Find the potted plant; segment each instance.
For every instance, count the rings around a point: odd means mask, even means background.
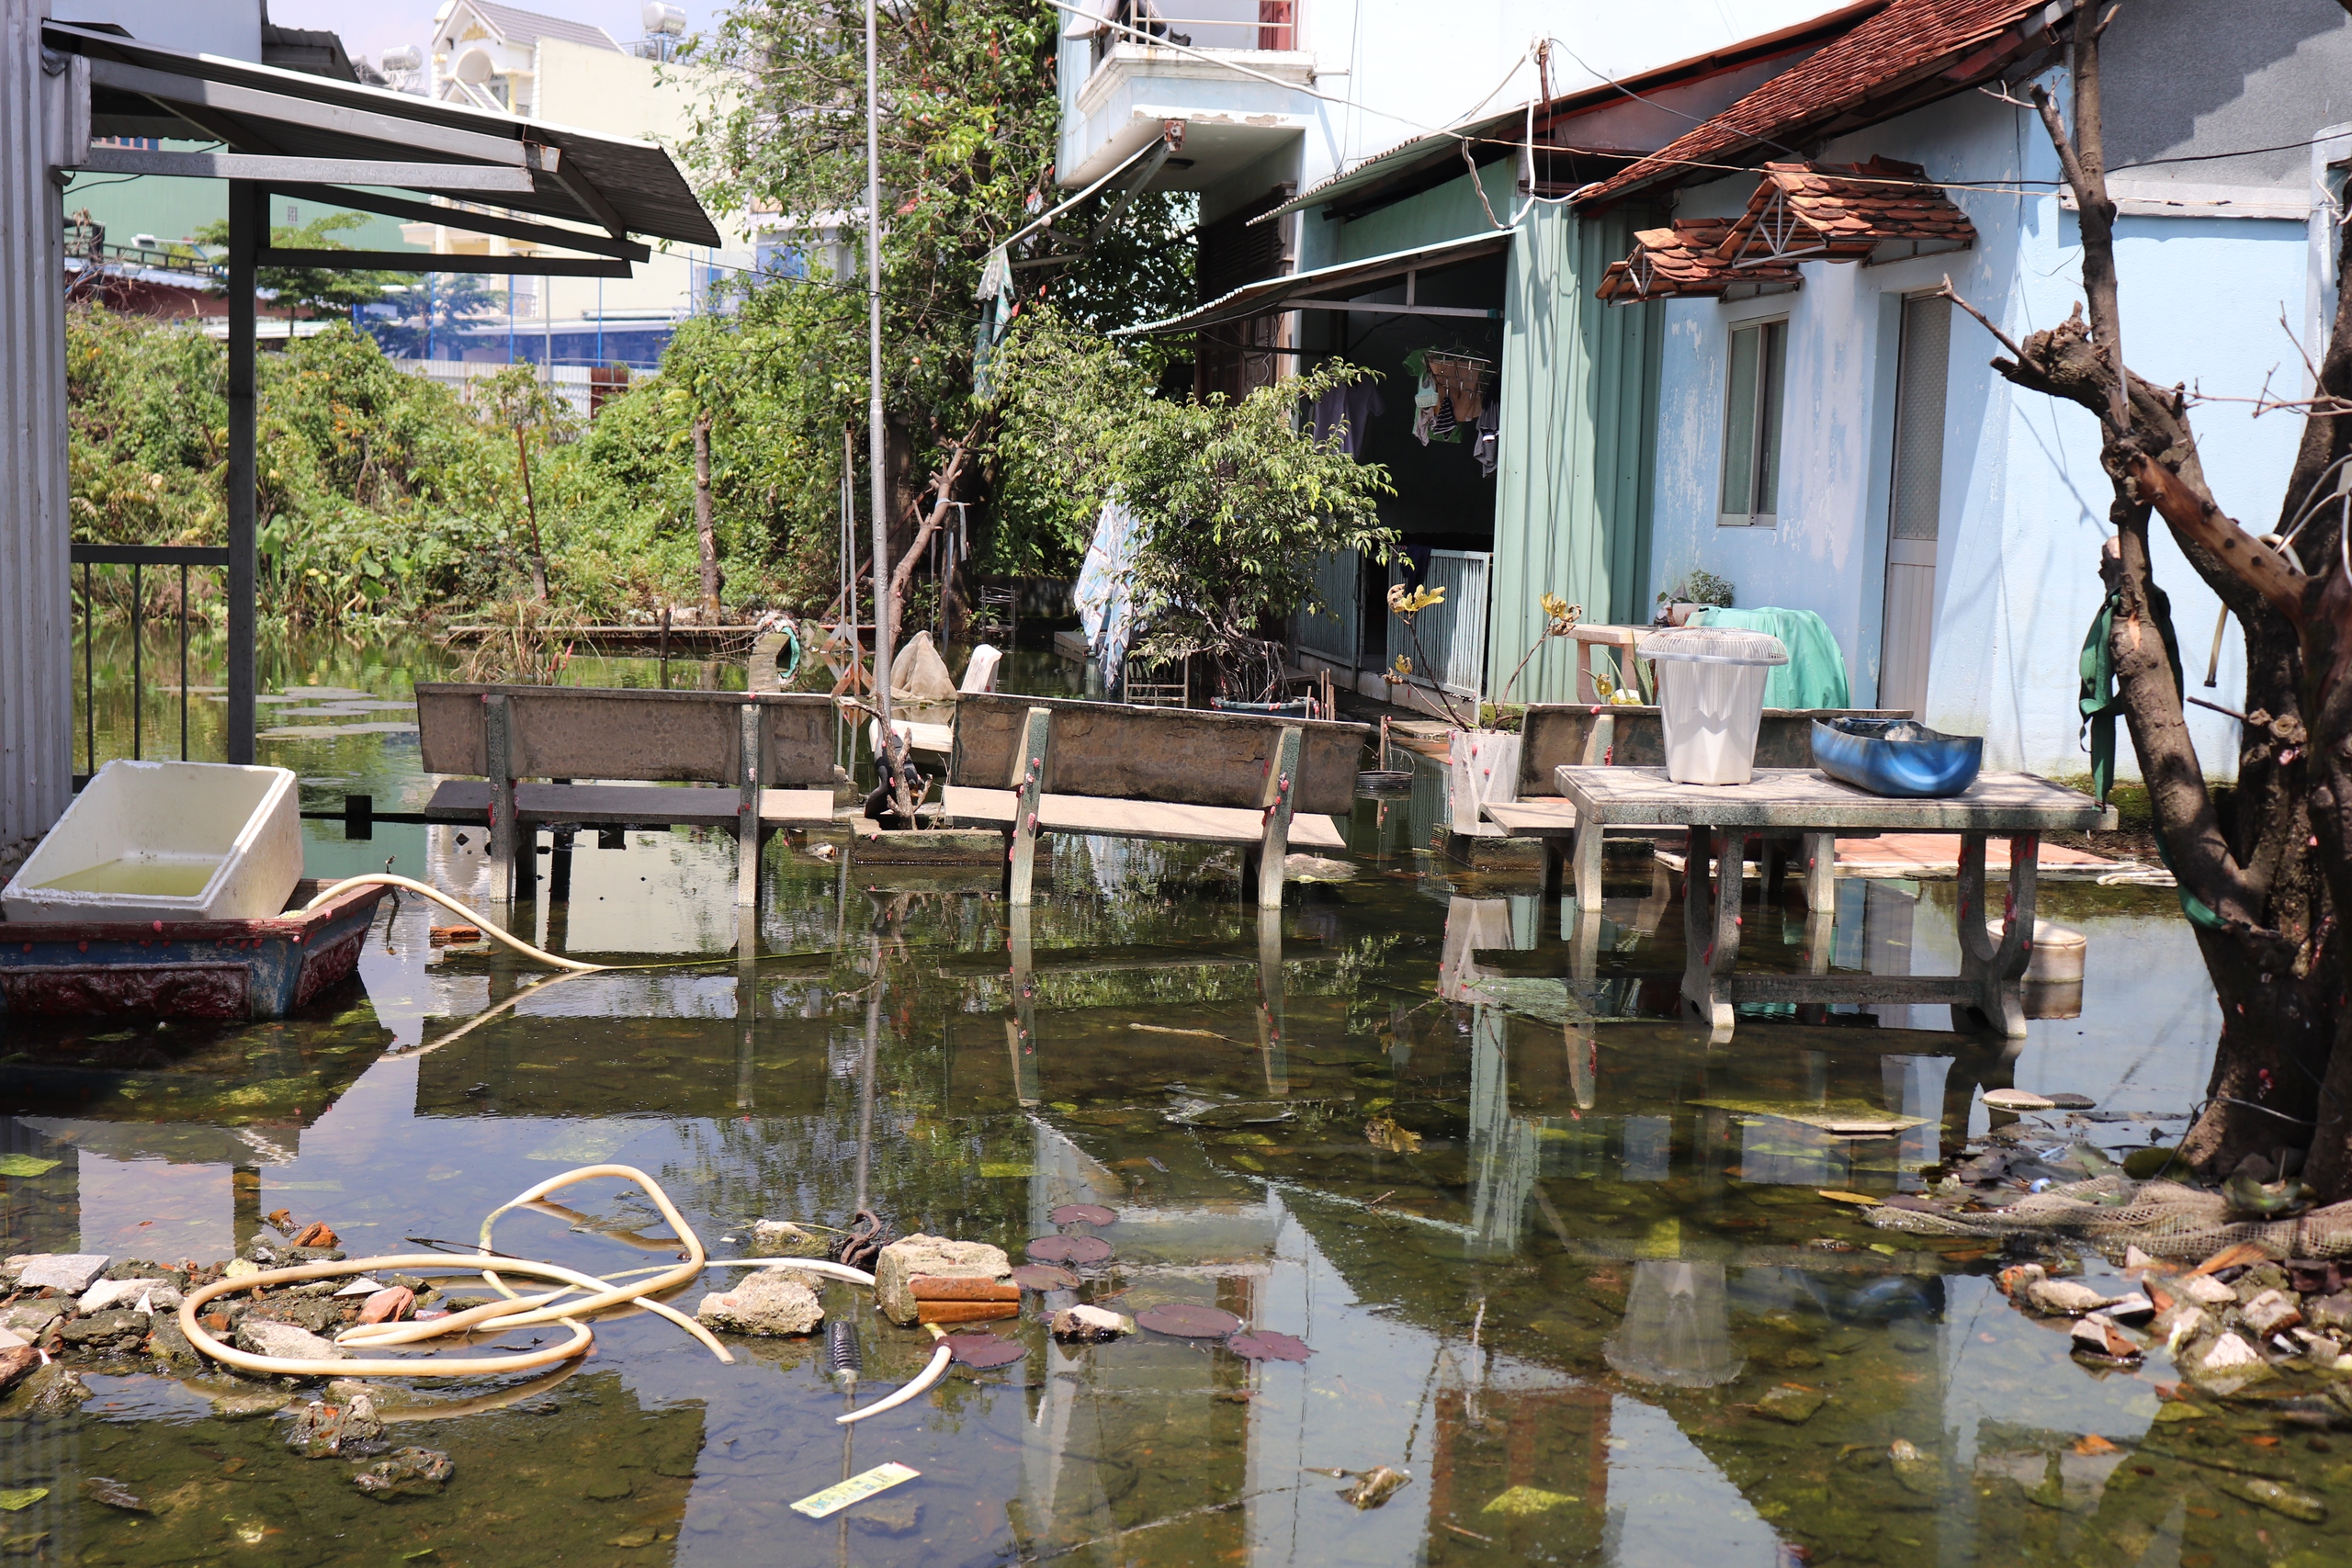
[[[1494,727],[1487,726],[1482,705],[1473,699],[1466,704],[1434,682],[1429,687],[1449,727],[1449,807],[1455,832],[1475,831],[1487,803],[1515,800],[1521,739],[1518,731],[1502,728],[1502,705],[1507,703],[1520,675],[1547,640],[1570,635],[1580,617],[1582,609],[1547,592],[1538,600],[1546,618],[1542,630],[1497,697]],[[1442,587],[1408,588],[1401,583],[1390,587],[1389,606],[1405,623],[1416,654],[1426,664],[1428,659],[1419,638],[1417,619],[1421,613],[1444,603]],[[1391,687],[1410,682],[1413,660],[1400,654],[1393,669],[1384,674]]]

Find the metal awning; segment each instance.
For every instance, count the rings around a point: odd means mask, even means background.
[[[222,178],[228,180],[226,455],[227,761],[247,764],[254,759],[256,695],[255,268],[269,265],[347,269],[625,276],[651,253],[631,235],[717,247],[723,240],[668,153],[657,146],[233,59],[167,50],[97,28],[43,22],[42,52],[64,56],[63,89],[49,107],[56,118],[46,156],[51,170]],[[323,203],[451,226],[585,254],[449,255],[421,252],[277,249],[270,245],[269,196],[274,189]],[[92,144],[94,137],[214,140],[223,150],[206,152]],[[583,229],[438,205],[396,194],[403,190],[587,226]]]
[[[94,146],[78,167],[86,171],[395,186],[590,225],[616,240],[629,233],[715,248],[723,240],[670,156],[659,146],[242,61],[168,50],[113,33],[51,22],[41,28],[46,47],[87,62],[93,136],[220,140],[220,153]]]
[[[1112,336],[1153,335],[1188,332],[1291,310],[1314,309],[1364,313],[1500,319],[1501,309],[1421,305],[1414,300],[1417,275],[1504,253],[1511,242],[1510,231],[1497,231],[1248,283],[1182,315],[1115,331]],[[1346,296],[1404,279],[1408,297],[1404,303],[1361,303]]]

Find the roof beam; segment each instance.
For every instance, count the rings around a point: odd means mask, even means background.
[[[234,115],[255,116],[415,150],[519,167],[526,166],[525,144],[517,139],[446,127],[92,57],[91,69],[94,85],[140,94],[175,107],[194,106]]]
[[[480,273],[506,275],[626,278],[632,275],[628,261],[584,257],[548,257],[523,255],[451,254],[439,253],[264,248],[255,255],[258,265],[354,271],[394,271],[407,273]]]
[[[641,263],[650,259],[650,247],[633,241],[460,209],[441,207],[375,192],[323,185],[270,182],[272,190],[300,199],[457,229]]]
[[[1452,317],[1500,320],[1503,312],[1498,308],[1473,308],[1373,303],[1356,301],[1303,299],[1292,299],[1279,301],[1261,313],[1274,313],[1289,310],[1317,310],[1393,315]]]
[[[576,160],[564,160],[558,149],[551,147],[533,147],[537,166],[552,175],[564,189],[605,227],[611,237],[616,240],[627,239],[628,226],[605,197],[577,170]]]
[[[75,167],[85,172],[245,180],[274,184],[284,182],[343,182],[439,191],[531,195],[535,188],[528,169],[450,164],[306,158],[105,147],[91,147]]]

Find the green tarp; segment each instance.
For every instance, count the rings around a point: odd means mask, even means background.
[[[1778,637],[1789,653],[1789,663],[1770,670],[1762,700],[1766,708],[1846,708],[1851,705],[1848,676],[1840,649],[1822,618],[1814,612],[1767,607],[1755,609],[1709,608],[1692,613],[1690,625],[1761,632]]]

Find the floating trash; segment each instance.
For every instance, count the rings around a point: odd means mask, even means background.
[[[1232,1314],[1213,1307],[1186,1303],[1164,1303],[1146,1308],[1136,1314],[1138,1325],[1161,1334],[1188,1338],[1226,1338],[1243,1326],[1242,1320]]]

